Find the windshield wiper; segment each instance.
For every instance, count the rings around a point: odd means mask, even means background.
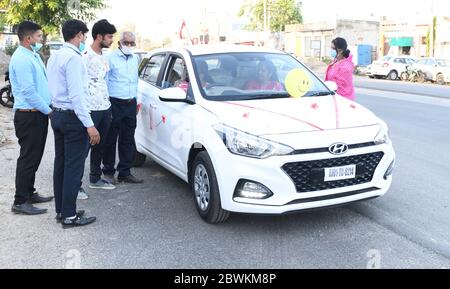
[[[275,93],[271,94],[268,94],[252,96],[248,99],[253,100],[272,99],[277,98],[288,98],[291,96],[287,93]]]

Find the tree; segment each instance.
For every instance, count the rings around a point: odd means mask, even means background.
[[[62,25],[65,21],[73,18],[82,20],[87,22],[93,20],[96,15],[96,11],[106,7],[103,0],[23,0],[19,1],[15,0],[0,0],[0,7],[7,7],[6,20],[8,24],[16,25],[25,20],[31,20],[41,25],[44,34],[43,39],[44,45],[46,44],[48,35],[59,33]]]
[[[249,23],[246,28],[253,31],[262,31],[264,28],[264,22],[267,17],[270,24],[270,31],[285,31],[285,26],[289,24],[296,24],[304,22],[301,12],[301,2],[294,0],[259,0],[255,4],[247,3],[242,6],[238,14],[241,17],[245,17],[249,19]],[[266,10],[266,18],[264,14],[265,10]],[[266,9],[265,8],[266,3]]]

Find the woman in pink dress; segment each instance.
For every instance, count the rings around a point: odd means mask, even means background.
[[[333,59],[332,63],[329,65],[327,69],[325,81],[332,81],[336,83],[338,88],[337,92],[338,94],[351,100],[355,100],[355,90],[353,80],[354,65],[352,61],[352,56],[347,44],[346,40],[342,38],[337,38],[332,41],[331,46],[332,51],[331,56]]]
[[[264,60],[259,63],[258,70],[258,80],[249,81],[245,87],[246,90],[257,90],[278,91],[283,91],[283,85],[277,80],[278,78],[276,74],[276,69],[273,63],[267,60]]]

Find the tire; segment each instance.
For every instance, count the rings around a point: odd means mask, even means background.
[[[217,224],[225,222],[229,217],[231,213],[222,209],[218,184],[215,172],[210,157],[206,151],[202,151],[196,156],[190,169],[190,182],[195,204],[200,217],[206,222],[210,224]]]
[[[426,81],[425,74],[420,72],[419,73],[417,77],[417,82],[420,83],[425,83]]]
[[[407,72],[403,72],[400,77],[401,80],[403,81],[407,81],[409,78],[409,74]]]
[[[0,90],[0,104],[4,106],[9,108],[13,108],[14,104],[14,102],[11,96],[11,91],[10,87],[5,87]]]
[[[446,85],[444,75],[441,73],[437,75],[436,83],[440,85]]]
[[[398,76],[399,78],[397,71],[394,70],[392,71],[388,74],[387,79],[395,81],[396,80],[398,80]]]
[[[372,75],[367,77],[371,78],[369,79],[374,79],[376,77]]]
[[[136,167],[141,167],[145,164],[146,160],[146,155],[140,153],[136,150],[134,159],[133,163],[133,167],[138,168]]]

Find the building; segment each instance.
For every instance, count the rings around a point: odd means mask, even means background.
[[[342,37],[346,39],[350,47],[355,47],[359,45],[370,45],[372,48],[372,52],[375,56],[379,40],[379,22],[374,21],[356,20],[338,20],[330,22],[322,22],[301,24],[289,25],[286,26],[285,41],[285,51],[293,53],[302,58],[309,58],[314,57],[316,58],[329,57],[331,53],[331,41],[337,37]]]
[[[380,24],[380,42],[378,52],[379,57],[387,55],[410,55],[418,58],[423,57],[433,57],[450,59],[450,17],[436,17],[436,38],[433,50],[433,18],[429,17],[416,17],[414,20],[408,19],[408,21],[383,19]]]

